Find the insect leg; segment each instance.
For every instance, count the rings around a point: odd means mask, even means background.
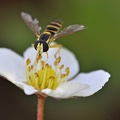
[[[57,58],[56,55],[57,57],[57,53],[59,57],[60,55],[60,50],[62,46],[62,44],[55,44],[48,46],[51,48],[58,48],[57,52],[55,53],[54,57]]]
[[[48,54],[48,52],[46,52],[46,56],[47,56],[45,63],[46,63],[49,57]]]

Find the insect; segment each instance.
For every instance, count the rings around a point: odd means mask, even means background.
[[[55,58],[58,52],[59,54],[60,50],[60,48],[63,46],[60,44],[53,44],[51,45],[52,42],[56,40],[56,39],[65,35],[71,34],[78,31],[85,29],[84,25],[81,25],[77,24],[71,25],[65,28],[61,31],[59,33],[59,31],[61,28],[63,23],[62,20],[58,19],[56,19],[49,23],[44,31],[45,32],[40,33],[41,29],[42,28],[38,25],[39,23],[39,22],[36,18],[33,20],[30,14],[28,14],[23,12],[22,11],[21,16],[24,21],[28,26],[36,35],[38,37],[34,44],[34,48],[41,54],[44,52],[46,52],[47,56],[48,59],[48,55],[47,50],[48,52],[49,48],[54,48],[58,47],[58,50],[55,55]]]

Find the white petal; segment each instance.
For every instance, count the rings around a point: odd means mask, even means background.
[[[31,64],[34,64],[36,56],[36,52],[37,53],[35,49],[32,47],[30,47],[26,49],[23,55],[24,57],[25,62],[29,57],[31,61]]]
[[[77,93],[76,96],[89,96],[100,90],[105,84],[109,79],[110,75],[109,73],[102,70],[96,70],[98,71],[94,71],[89,73],[81,73],[72,81],[79,81],[79,82],[87,85],[91,87],[89,88],[88,88],[84,91]]]
[[[62,46],[60,53],[61,58],[62,58],[60,63],[61,65],[64,64],[66,68],[67,67],[70,67],[70,73],[69,78],[71,78],[77,74],[79,70],[79,64],[75,56],[72,52],[67,49],[63,47]],[[27,49],[24,53],[25,60],[29,58],[31,59],[32,65],[35,61],[36,54],[36,50],[32,47],[31,47]],[[58,49],[59,48],[51,48],[51,50],[50,48],[48,52],[49,56],[48,60],[47,62],[51,65],[53,66],[55,59],[55,57],[54,56]],[[46,53],[41,54],[43,55],[43,59],[46,60]]]
[[[25,81],[25,67],[23,58],[19,55],[13,51],[9,49],[5,48],[0,48],[0,75],[6,78],[11,82],[15,84],[16,84],[17,81],[22,80],[20,81]]]
[[[33,88],[35,87],[33,87],[28,85],[22,82],[17,82],[17,85],[22,89],[23,89],[26,95],[31,95],[39,91]]]
[[[78,92],[82,91],[81,92],[89,88],[89,86],[82,83],[80,83],[76,81],[71,81],[64,83],[59,86],[58,87],[56,90],[45,89],[40,92],[44,93],[49,96],[56,98],[69,98],[75,96]]]

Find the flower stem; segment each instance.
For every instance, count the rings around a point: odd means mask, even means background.
[[[37,112],[37,120],[44,120],[44,107],[45,97],[41,96],[42,95],[37,95],[38,97]]]

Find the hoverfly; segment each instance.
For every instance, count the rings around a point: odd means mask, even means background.
[[[35,17],[34,21],[31,16],[32,15],[30,15],[26,13],[22,12],[21,15],[21,16],[24,21],[28,26],[36,35],[38,37],[34,44],[34,48],[41,54],[44,52],[46,52],[47,56],[48,59],[48,55],[47,50],[48,52],[49,48],[54,48],[58,47],[59,48],[56,54],[55,53],[55,57],[56,55],[60,50],[60,48],[63,46],[60,44],[54,44],[52,45],[50,44],[58,38],[65,35],[71,34],[78,31],[85,29],[86,28],[82,25],[77,24],[71,25],[65,28],[60,32],[59,31],[62,26],[63,23],[62,20],[58,19],[56,19],[49,23],[46,28],[45,31],[40,34],[41,27],[37,24],[39,24],[39,22]]]

